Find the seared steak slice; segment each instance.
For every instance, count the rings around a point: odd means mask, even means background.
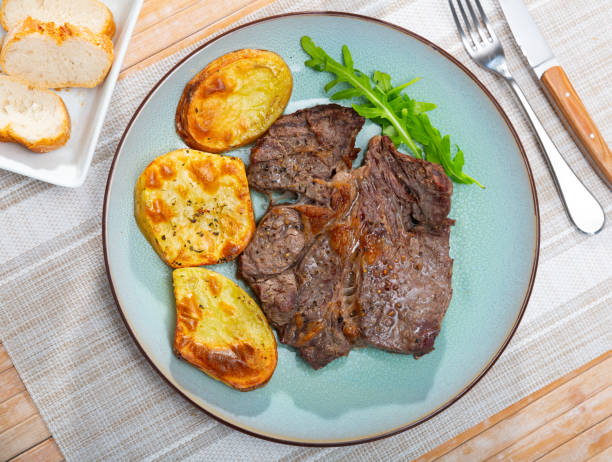
[[[401,154],[387,137],[375,137],[370,141],[363,168],[336,173],[331,180],[321,177],[322,190],[327,195],[316,198],[307,196],[308,203],[274,206],[260,222],[253,238],[240,260],[242,274],[259,296],[264,311],[279,334],[280,341],[298,348],[302,357],[316,369],[349,352],[351,347],[367,344],[390,351],[420,356],[432,350],[451,297],[452,260],[449,256],[449,234],[452,221],[447,218],[451,206],[452,183],[439,166]]]
[[[304,226],[300,213],[290,206],[276,206],[271,209],[260,221],[252,239],[242,255],[240,261],[243,275],[248,282],[263,279],[271,275],[280,274],[295,264],[306,243],[306,237],[304,233]]]
[[[448,226],[439,234],[433,234],[418,225],[406,237],[407,242],[395,242],[386,235],[385,243],[380,246],[380,254],[371,264],[367,258],[361,259],[362,278],[358,296],[363,313],[360,326],[362,338],[370,345],[393,352],[412,354],[420,356],[431,351],[441,326],[442,319],[450,302],[452,291],[450,284],[452,272],[452,261],[448,255]]]
[[[299,348],[301,356],[316,369],[349,352],[353,342],[359,334],[358,321],[353,312],[356,289],[354,285],[355,275],[353,268],[358,238],[355,231],[343,217],[350,217],[350,210],[357,196],[356,182],[352,175],[347,172],[336,175],[336,180],[329,183],[329,200],[331,207],[308,204],[274,206],[262,219],[250,244],[240,259],[241,272],[260,299],[263,311],[277,331],[281,342]],[[296,227],[295,216],[300,216],[300,225]],[[278,266],[278,275],[270,272]],[[347,286],[353,286],[352,291],[347,291]],[[296,232],[300,234],[299,238],[294,237]]]
[[[422,355],[432,350],[434,341],[439,332],[442,320],[451,299],[452,260],[449,256],[449,234],[452,221],[446,218],[451,206],[452,183],[440,166],[399,153],[387,137],[374,137],[369,144],[365,166],[355,172],[363,171],[360,187],[361,199],[358,207],[361,224],[362,257],[360,266],[361,276],[358,297],[363,314],[361,321],[361,335],[365,342],[373,346],[395,352]]]
[[[279,331],[293,319],[296,311],[297,289],[298,289],[294,270],[291,269],[277,275],[273,275],[263,279],[250,282],[252,288],[259,298],[261,302],[263,310],[271,324],[276,327]]]
[[[392,195],[397,208],[401,215],[408,213],[414,223],[423,223],[431,227],[444,224],[451,207],[451,198],[453,190],[452,183],[440,165],[417,159],[398,152],[389,137],[373,137],[368,146],[368,157],[365,164],[371,167],[369,186],[363,186],[372,190],[379,190],[384,185]]]
[[[337,321],[341,308],[340,300],[342,293],[343,262],[340,256],[331,250],[328,233],[324,233],[314,240],[313,244],[295,269],[298,286],[298,296],[296,302],[296,313],[294,319],[281,329],[281,341],[288,344],[299,348],[301,356],[315,368],[322,367],[335,358],[348,354],[351,344],[342,331],[342,327]]]
[[[250,243],[240,258],[241,273],[262,302],[262,309],[272,324],[277,328],[285,325],[294,314],[297,295],[297,283],[293,267],[301,255],[306,243],[306,238],[300,213],[289,206],[278,206],[272,208],[261,220]]]
[[[250,186],[264,193],[270,193],[274,191],[292,191],[317,203],[326,204],[329,198],[325,182],[337,172],[350,169],[359,150],[354,147],[357,134],[365,121],[353,109],[333,104],[328,104],[301,110],[278,119],[252,149],[250,163],[247,174]]]

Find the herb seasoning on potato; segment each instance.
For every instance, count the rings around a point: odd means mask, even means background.
[[[174,270],[173,276],[177,313],[174,348],[176,354],[214,378],[233,388],[243,391],[248,391],[265,385],[273,374],[277,363],[277,347],[275,338],[265,317],[258,305],[234,282],[219,274],[205,268],[186,268]]]
[[[140,230],[165,263],[174,268],[214,264],[234,259],[242,252],[250,240],[255,226],[254,217],[244,164],[237,158],[187,149],[180,149],[158,157],[143,171],[136,184],[134,192],[135,217]]]
[[[186,85],[178,105],[175,119],[177,132],[183,139],[187,145],[195,149],[218,153],[250,143],[262,135],[282,113],[290,98],[293,83],[290,70],[284,60],[277,54],[266,50],[242,49],[224,55],[213,61],[201,71]]]

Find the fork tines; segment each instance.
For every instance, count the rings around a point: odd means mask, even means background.
[[[491,43],[497,40],[495,33],[491,26],[479,0],[449,0],[449,3],[455,23],[459,32],[464,45],[467,50],[475,50],[487,42]],[[465,26],[462,26],[455,7],[456,2]],[[466,13],[463,3],[466,3],[471,17],[471,22]],[[479,14],[478,16],[472,3],[475,3]]]

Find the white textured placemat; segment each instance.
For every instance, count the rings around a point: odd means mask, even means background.
[[[496,3],[483,2],[505,47],[514,74],[566,158],[605,207],[609,226],[595,238],[581,235],[569,223],[531,132],[504,84],[474,65],[460,46],[446,0],[365,1],[279,1],[239,22],[293,10],[346,10],[384,19],[415,31],[443,47],[467,65],[486,84],[510,116],[524,144],[534,172],[539,197],[542,222],[541,257],[535,286],[526,314],[509,347],[489,373],[467,395],[442,414],[405,433],[381,441],[344,448],[301,448],[271,443],[247,436],[216,422],[182,398],[161,379],[139,352],[126,330],[116,308],[107,283],[102,252],[101,213],[106,178],[117,143],[134,110],[153,84],[195,45],[126,78],[118,84],[86,185],[73,191],[4,172],[0,172],[0,337],[67,460],[216,460],[410,459],[427,451],[604,352],[612,347],[612,193],[594,174],[558,120],[520,58]],[[612,144],[612,32],[609,0],[529,0],[528,6],[608,142]]]

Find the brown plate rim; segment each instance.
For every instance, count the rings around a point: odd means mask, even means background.
[[[305,447],[339,447],[366,443],[393,436],[415,427],[439,414],[459,400],[482,379],[497,361],[513,337],[522,319],[532,291],[536,275],[540,249],[540,218],[538,201],[533,174],[524,148],[516,131],[509,118],[499,103],[481,81],[464,65],[449,53],[424,37],[400,26],[375,18],[353,13],[330,11],[300,11],[264,17],[235,27],[209,40],[188,54],[170,69],[153,87],[141,102],[127,125],[116,149],[109,171],[104,197],[102,221],[102,236],[105,266],[111,292],[123,321],[130,335],[141,352],[156,372],[173,388],[188,401],[214,419],[240,432],[272,442]],[[108,202],[111,182],[115,169],[115,165],[126,136],[143,107],[158,88],[175,70],[191,57],[219,39],[236,31],[258,23],[289,16],[298,16],[300,15],[315,15],[348,17],[371,22],[394,29],[423,43],[450,61],[474,81],[496,108],[512,134],[521,154],[529,180],[535,213],[536,239],[531,275],[519,313],[513,326],[503,343],[491,359],[466,387],[446,402],[428,414],[403,426],[382,433],[353,440],[333,442],[314,442],[277,438],[249,430],[227,421],[199,405],[168,379],[158,368],[141,345],[126,318],[115,290],[110,271],[108,256],[108,244],[106,238]]]

